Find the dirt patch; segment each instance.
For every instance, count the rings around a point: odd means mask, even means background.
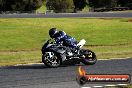
[[[108,53],[97,53],[97,55],[102,55],[106,56],[113,55],[124,55],[122,54],[127,55],[132,55],[132,52],[118,52],[114,53],[116,52],[111,53],[107,52]]]
[[[19,49],[17,50],[0,50],[0,54],[2,52],[17,52],[15,53],[20,52],[24,52],[37,51],[41,51],[41,49]]]
[[[83,46],[90,47],[105,47],[118,46],[123,46],[132,45],[131,43],[125,43],[123,44],[119,44],[107,45],[85,45]]]
[[[101,18],[99,19],[106,20],[112,20],[116,18]]]
[[[129,19],[128,22],[132,22],[132,19]]]

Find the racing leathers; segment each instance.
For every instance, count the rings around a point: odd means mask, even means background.
[[[64,31],[58,31],[58,32],[55,36],[54,38],[57,44],[61,44],[61,43],[65,46],[71,48],[71,50],[69,49],[67,49],[67,52],[76,52],[76,49],[78,49],[77,43],[76,39],[72,37],[67,35]]]
[[[57,44],[59,44],[63,42],[63,45],[66,46],[70,47],[71,48],[77,48],[77,43],[76,39],[72,37],[67,35],[64,31],[59,31],[55,36],[55,40]]]

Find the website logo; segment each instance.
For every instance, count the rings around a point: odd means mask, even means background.
[[[101,83],[105,83],[109,84],[107,83],[114,84],[118,84],[116,83],[121,84],[125,84],[123,83],[127,84],[130,83],[131,79],[130,75],[128,74],[87,74],[85,70],[84,71],[84,67],[83,69],[81,65],[78,69],[78,74],[77,78],[76,78],[78,83],[81,85],[83,85],[87,83],[93,83],[97,84]]]

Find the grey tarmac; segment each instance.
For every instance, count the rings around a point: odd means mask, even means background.
[[[0,14],[0,18],[86,18],[84,17],[89,18],[132,18],[132,12],[91,12],[87,13],[54,13],[40,14],[30,14],[26,13],[22,14],[14,14],[16,13],[12,14]]]
[[[81,88],[81,87],[76,81],[76,77],[78,73],[77,68],[78,70],[79,65],[73,66],[63,66],[56,68],[47,68],[45,65],[41,64],[34,64],[32,65],[24,65],[16,66],[0,67],[0,88]],[[130,59],[124,59],[106,60],[100,60],[94,65],[88,65],[88,66],[81,64],[88,74],[128,74],[132,75],[132,58],[128,58]],[[103,84],[87,84],[83,86],[85,86],[87,87],[105,85]]]

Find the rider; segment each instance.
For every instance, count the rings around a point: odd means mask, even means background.
[[[73,49],[74,50],[78,49],[77,43],[76,39],[72,37],[67,35],[64,31],[58,31],[57,28],[52,28],[49,30],[49,34],[51,38],[55,39],[56,43],[59,44],[62,42],[63,42],[63,45],[66,46],[67,46]],[[69,53],[70,55],[72,54],[70,53]],[[70,50],[69,52],[71,52]]]

